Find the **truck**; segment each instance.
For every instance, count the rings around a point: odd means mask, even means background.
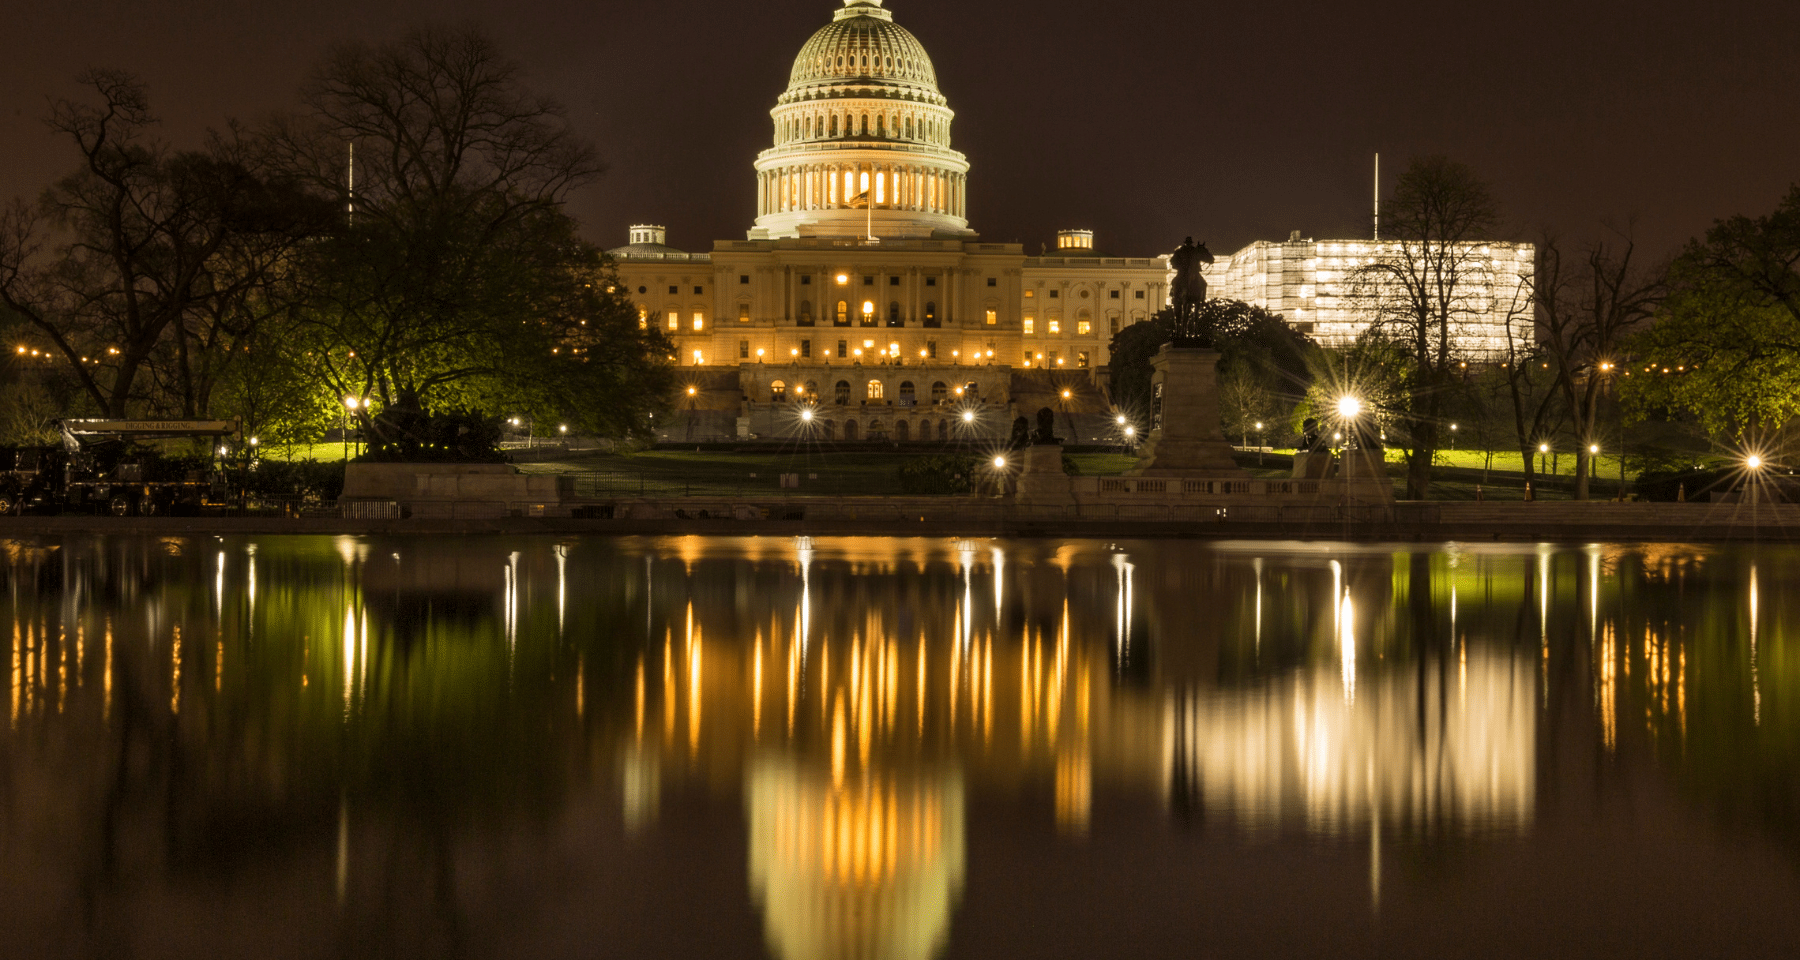
[[[54,422],[63,442],[58,446],[17,448],[10,464],[0,463],[0,482],[0,515],[27,513],[108,513],[118,517],[197,513],[204,506],[228,502],[235,494],[223,465],[241,432],[238,421],[65,419]],[[143,455],[135,440],[207,439],[213,455],[208,465],[176,464]]]

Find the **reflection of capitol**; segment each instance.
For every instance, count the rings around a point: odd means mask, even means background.
[[[952,772],[905,776],[868,772],[839,783],[825,770],[811,770],[792,758],[761,756],[752,762],[746,778],[750,835],[749,854],[752,890],[764,907],[770,945],[778,956],[798,960],[833,958],[929,958],[944,943],[964,878],[963,792],[959,778]]]
[[[1525,828],[1531,820],[1535,791],[1535,682],[1530,661],[1467,650],[1443,677],[1434,665],[1428,679],[1416,668],[1363,680],[1352,697],[1340,676],[1323,670],[1304,671],[1258,689],[1169,701],[1168,762],[1173,792],[1202,802],[1206,811],[1228,811],[1239,824],[1251,830],[1278,828],[1284,821],[1301,820],[1309,831],[1337,834],[1371,825],[1376,819],[1409,830],[1444,824],[1463,831]]]
[[[964,876],[964,789],[1044,798],[1060,834],[1077,838],[1092,830],[1098,793],[1154,795],[1181,813],[1197,808],[1257,833],[1289,826],[1332,837],[1379,837],[1523,830],[1534,817],[1538,679],[1532,657],[1454,642],[1442,653],[1395,655],[1401,623],[1383,590],[1363,585],[1359,605],[1349,604],[1350,583],[1391,583],[1389,560],[1289,574],[1282,601],[1259,602],[1255,566],[1232,569],[1247,602],[1220,620],[1303,658],[1226,686],[1203,672],[1221,653],[1195,636],[1171,639],[1166,616],[1183,598],[1146,585],[1123,553],[1099,563],[962,548],[952,555],[821,553],[806,543],[786,558],[761,546],[734,577],[760,586],[724,606],[695,591],[716,579],[685,560],[655,576],[656,625],[635,669],[636,717],[625,766],[627,819],[636,826],[654,819],[661,779],[684,769],[743,784],[750,837],[750,881],[773,953],[781,957],[930,957],[948,936]],[[1149,683],[1128,660],[1157,657]]]

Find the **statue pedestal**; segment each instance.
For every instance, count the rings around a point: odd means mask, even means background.
[[[1071,504],[1075,502],[1072,480],[1063,469],[1061,444],[1035,444],[1022,450],[1022,468],[1017,481],[1015,498],[1021,503],[1042,504]]]
[[[1346,495],[1350,500],[1359,502],[1394,503],[1393,484],[1387,473],[1384,450],[1354,449],[1344,452],[1341,477],[1346,482]]]
[[[1217,366],[1220,356],[1214,349],[1164,346],[1152,361],[1152,429],[1136,468],[1128,472],[1133,476],[1178,476],[1196,478],[1247,479],[1249,475],[1235,463],[1231,446],[1222,433],[1217,394]]]

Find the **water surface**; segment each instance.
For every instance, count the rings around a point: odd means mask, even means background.
[[[1321,545],[820,539],[114,537],[0,541],[0,626],[10,637],[10,713],[0,745],[0,957],[740,957],[817,958],[1271,956],[1791,956],[1800,938],[1800,664],[1794,646],[1800,554],[1789,549],[1661,546],[1379,548]]]

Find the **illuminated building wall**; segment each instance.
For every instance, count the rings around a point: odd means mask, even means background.
[[[1304,241],[1296,237],[1284,242],[1259,241],[1212,265],[1207,272],[1210,297],[1242,300],[1283,316],[1294,328],[1329,346],[1347,346],[1369,329],[1382,302],[1392,296],[1357,281],[1357,271],[1385,257],[1395,257],[1399,243],[1350,240]],[[1456,258],[1466,279],[1452,294],[1459,318],[1452,325],[1452,354],[1474,360],[1493,360],[1505,356],[1508,313],[1514,313],[1514,337],[1534,338],[1534,320],[1528,306],[1528,283],[1534,272],[1535,246],[1528,244],[1483,242],[1460,245]]]

